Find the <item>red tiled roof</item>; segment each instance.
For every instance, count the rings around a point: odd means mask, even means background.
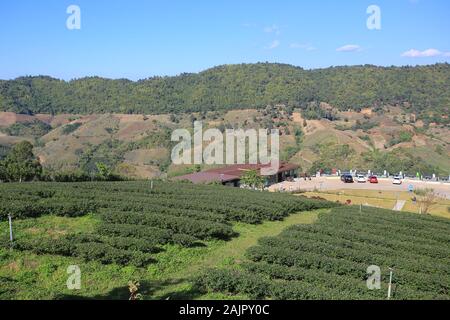
[[[261,168],[270,167],[270,164],[265,165],[259,164],[233,164],[225,167],[207,170],[202,172],[194,173],[186,175],[175,177],[174,180],[188,180],[194,183],[222,182],[227,182],[237,180],[247,171],[252,170],[256,170],[260,171]],[[287,163],[281,163],[277,173],[298,169],[300,167],[298,165]]]
[[[189,180],[194,183],[198,183],[219,182],[228,182],[230,181],[237,180],[241,177],[227,174],[223,174],[204,171],[206,172],[201,172],[180,176],[173,178],[176,180]]]

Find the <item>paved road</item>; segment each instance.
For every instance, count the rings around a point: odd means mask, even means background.
[[[406,202],[405,200],[397,200],[397,201],[393,209],[395,211],[402,211],[403,208]]]
[[[407,192],[409,185],[413,185],[414,189],[432,188],[443,197],[450,199],[450,183],[432,182],[416,181],[405,179],[401,185],[392,185],[392,179],[387,179],[379,178],[379,184],[361,183],[345,184],[337,177],[322,177],[314,178],[311,180],[304,180],[302,179],[298,182],[285,182],[271,186],[268,190],[272,191],[276,191],[283,187],[285,191],[297,191],[295,190],[311,191],[315,190],[322,191],[332,190],[351,189],[376,190],[383,191],[396,191]]]

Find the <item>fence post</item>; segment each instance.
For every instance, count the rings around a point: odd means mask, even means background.
[[[393,268],[389,268],[390,272],[389,282],[388,289],[388,297],[386,298],[391,299],[392,287],[392,283],[393,273],[394,269]]]
[[[12,223],[12,219],[11,214],[8,214],[9,226],[10,231],[10,235],[11,249],[13,246],[13,234]]]

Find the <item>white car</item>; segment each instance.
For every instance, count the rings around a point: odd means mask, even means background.
[[[402,183],[402,178],[398,176],[395,176],[393,179],[393,184],[396,185],[401,185]]]
[[[367,181],[365,176],[363,175],[357,175],[357,182],[360,183],[366,183],[366,181]]]

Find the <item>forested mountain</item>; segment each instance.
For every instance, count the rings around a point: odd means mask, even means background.
[[[309,70],[282,64],[259,63],[257,64],[224,65],[195,74],[183,74],[172,77],[155,77],[135,82],[125,79],[113,80],[96,77],[85,78],[69,81],[64,81],[45,76],[31,77],[22,77],[12,80],[0,81],[0,111],[12,111],[18,113],[124,113],[141,113],[152,114],[237,109],[264,107],[268,105],[281,104],[296,107],[302,107],[313,101],[328,103],[342,110],[389,105],[400,105],[404,108],[422,115],[433,113],[438,118],[449,113],[450,103],[450,64],[437,64],[428,66],[406,67],[378,67],[370,65]]]

